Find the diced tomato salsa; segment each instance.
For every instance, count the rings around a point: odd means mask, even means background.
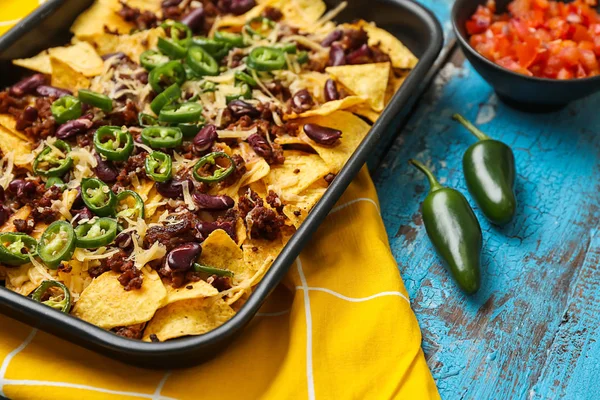
[[[508,13],[496,14],[496,5],[494,0],[489,0],[485,6],[480,6],[466,23],[466,28],[470,38],[470,43],[473,48],[488,59],[512,71],[532,76],[556,79],[568,79],[590,77],[600,74],[599,58],[600,54],[600,17],[594,8],[596,0],[576,0],[570,3],[544,0],[514,0],[508,6]]]

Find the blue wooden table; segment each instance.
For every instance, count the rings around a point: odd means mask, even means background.
[[[448,399],[599,399],[600,395],[595,387],[600,377],[600,94],[571,104],[561,111],[547,114],[529,114],[512,109],[498,100],[491,88],[455,50],[449,20],[450,0],[420,0],[440,18],[445,31],[448,59],[444,62],[399,135],[373,172],[380,198],[382,212],[390,242],[422,330],[424,351],[442,397]],[[457,288],[440,262],[427,238],[418,207],[429,190],[424,176],[408,165],[408,158],[417,158],[433,168],[442,183],[463,191],[474,207],[482,227],[484,238],[482,288],[475,296],[465,297]],[[519,204],[516,219],[506,227],[498,228],[488,223],[468,194],[462,172],[461,156],[474,139],[449,117],[458,111],[478,124],[483,131],[511,146],[515,154],[518,172],[516,187]]]

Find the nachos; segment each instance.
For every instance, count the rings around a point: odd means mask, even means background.
[[[73,41],[66,46],[47,49],[31,58],[14,60],[14,64],[35,72],[0,93],[0,277],[6,288],[123,336],[157,342],[207,332],[226,322],[239,310],[280,252],[358,146],[418,59],[391,34],[364,20],[339,25],[332,22],[345,3],[328,12],[321,1],[288,0],[238,1],[136,1],[98,0],[72,24]]]

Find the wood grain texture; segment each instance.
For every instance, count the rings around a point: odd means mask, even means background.
[[[375,173],[386,229],[423,333],[423,347],[443,399],[546,399],[550,398],[593,399],[599,396],[592,388],[600,371],[600,330],[597,326],[600,319],[599,223],[600,213],[600,135],[598,131],[600,94],[572,104],[560,112],[548,114],[528,114],[514,110],[499,102],[491,89],[468,64],[458,67],[450,63],[443,68]],[[474,207],[484,234],[482,287],[478,294],[469,298],[461,294],[441,264],[426,236],[419,209],[428,189],[425,177],[406,163],[412,156],[431,166],[443,184],[462,190]],[[462,172],[462,154],[475,139],[449,118],[453,112],[459,112],[477,123],[489,135],[510,145],[515,153],[518,172],[516,189],[519,205],[515,221],[503,228],[497,228],[486,221],[468,194]]]

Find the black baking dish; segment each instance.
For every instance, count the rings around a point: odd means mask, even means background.
[[[350,21],[361,18],[373,22],[400,38],[420,60],[364,140],[314,208],[304,223],[283,250],[241,310],[227,323],[204,335],[178,339],[161,343],[150,343],[124,338],[75,318],[56,311],[0,286],[0,312],[43,330],[105,355],[139,366],[164,368],[181,367],[199,363],[215,354],[229,343],[253,317],[269,294],[282,279],[302,249],[378,144],[380,138],[387,132],[397,128],[399,112],[415,94],[416,89],[431,67],[442,47],[443,35],[438,20],[427,10],[410,0],[351,0],[345,10],[335,20],[339,22]],[[46,48],[67,43],[70,39],[69,28],[76,16],[92,4],[92,0],[49,0],[37,10],[22,21],[0,39],[0,86],[5,87],[17,80],[25,71],[11,65],[11,59],[32,56]],[[340,1],[326,0],[329,8],[335,7]]]

